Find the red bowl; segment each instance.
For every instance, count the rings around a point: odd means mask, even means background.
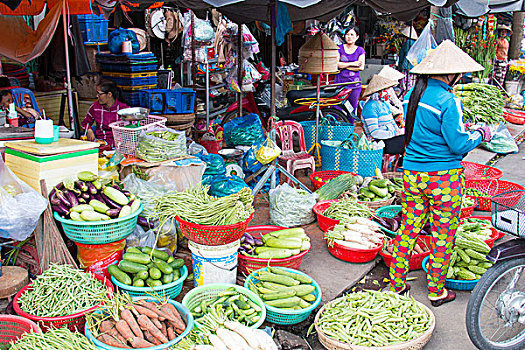
[[[431,251],[430,250],[423,253],[412,254],[409,261],[409,271],[419,270],[422,269],[422,262],[425,257],[429,256]],[[383,249],[379,251],[379,253],[383,259],[384,262],[387,267],[390,267],[391,261],[393,256],[384,249]],[[432,237],[428,236],[419,236],[416,243],[424,243],[430,248]],[[392,238],[389,242],[393,240]]]
[[[319,229],[320,228],[324,233],[336,225],[339,224],[340,220],[332,219],[327,217],[321,214],[327,209],[328,209],[332,202],[339,201],[336,199],[330,200],[321,201],[315,204],[312,209],[317,216]]]
[[[327,239],[327,246],[330,253],[335,257],[341,260],[353,263],[365,263],[374,260],[377,256],[379,252],[384,246],[384,240],[377,248],[371,249],[357,249],[346,247],[335,242],[329,242]]]
[[[473,200],[474,201],[474,205],[462,208],[461,207],[460,219],[468,218],[471,217],[478,203],[475,197],[467,196],[469,198]]]
[[[241,253],[238,254],[238,272],[247,276],[256,270],[270,266],[277,266],[295,269],[299,269],[303,258],[310,250],[310,247],[309,249],[299,253],[297,255],[282,259],[265,259],[252,257],[244,255]],[[275,226],[271,225],[261,225],[257,226],[250,226],[245,231],[254,237],[260,239],[262,235],[279,230],[286,229],[286,227]]]
[[[491,227],[492,234],[490,238],[487,240],[485,240],[485,242],[491,249],[494,245],[495,241],[499,239],[504,237],[505,234],[504,233],[499,231],[493,227]],[[489,216],[471,216],[470,218],[484,219],[491,220],[491,217]]]
[[[326,170],[322,171],[318,171],[310,174],[309,177],[313,185],[316,190],[323,186],[327,182],[322,182],[315,179],[315,177],[318,177],[325,181],[338,177],[338,176],[350,172],[344,171],[329,170]]]

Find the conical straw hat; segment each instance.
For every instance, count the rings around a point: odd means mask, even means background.
[[[398,81],[394,81],[384,77],[376,74],[372,78],[367,86],[367,87],[364,93],[363,92],[363,97],[369,96],[370,95],[374,93],[394,86],[398,84]]]
[[[404,74],[389,66],[384,66],[378,74],[379,75],[393,81],[397,81],[405,77]]]
[[[325,33],[319,32],[301,46],[300,50],[338,50],[339,48]]]
[[[437,48],[431,52],[417,65],[409,72],[413,74],[428,74],[432,75],[437,74],[451,74],[472,72],[484,70],[484,67],[478,63],[466,53],[449,40],[444,40]]]
[[[408,26],[401,30],[400,34],[405,36],[411,39],[416,40],[418,39],[418,35],[414,28],[412,26]]]

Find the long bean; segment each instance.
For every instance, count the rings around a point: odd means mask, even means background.
[[[324,216],[337,220],[343,220],[347,218],[354,217],[361,217],[368,218],[372,216],[373,214],[371,210],[368,206],[359,203],[353,198],[349,197],[335,202],[332,202],[329,208],[326,209],[323,213]]]
[[[45,333],[26,333],[18,340],[12,344],[11,350],[29,350],[27,349],[36,350],[97,350],[99,349],[82,334],[77,332],[72,332],[67,328],[61,328],[59,329],[50,329]]]
[[[91,275],[67,265],[51,265],[49,269],[35,279],[30,288],[25,291],[19,298],[20,308],[25,312],[29,314],[41,317],[54,317],[71,315],[88,309],[98,304],[107,297],[108,292],[105,286]]]
[[[387,346],[412,340],[420,336],[431,327],[432,323],[431,317],[421,305],[412,298],[388,292],[368,291],[349,294],[328,304],[320,315],[317,325],[318,329],[329,337],[345,343],[362,346]]]

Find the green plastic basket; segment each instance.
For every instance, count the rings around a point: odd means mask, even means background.
[[[64,232],[68,238],[77,243],[88,244],[103,244],[112,243],[126,238],[134,231],[137,224],[137,218],[144,208],[142,204],[141,204],[138,210],[127,216],[122,218],[118,218],[104,221],[93,221],[89,222],[77,221],[62,218],[56,211],[54,214],[55,219],[61,222]]]
[[[113,283],[118,289],[121,293],[126,293],[132,297],[153,296],[157,297],[173,299],[177,297],[181,293],[184,282],[188,275],[188,270],[186,266],[184,266],[179,269],[180,273],[180,278],[170,283],[161,286],[155,287],[137,287],[126,285],[118,281],[112,276],[111,278]]]
[[[238,285],[223,283],[216,283],[214,284],[209,284],[197,287],[188,292],[182,300],[182,304],[190,310],[190,312],[196,307],[200,305],[202,301],[206,300],[206,301],[215,299],[219,293],[229,288],[234,287],[236,291],[243,295],[261,308],[260,320],[249,327],[256,329],[263,324],[267,315],[266,307],[260,297],[248,289]],[[198,327],[198,322],[195,322],[196,326]]]
[[[299,310],[287,310],[281,309],[265,304],[266,310],[267,310],[266,317],[267,321],[270,322],[281,325],[291,325],[299,323],[305,320],[319,304],[322,298],[322,292],[320,286],[312,279],[313,283],[312,284],[315,288],[313,294],[316,296],[316,300],[312,303],[310,307]],[[245,279],[245,286],[247,289],[250,283],[258,283],[258,279],[254,275],[261,271],[267,271],[267,268],[263,268],[253,272]],[[281,269],[311,278],[310,276],[300,271],[293,269],[282,267],[278,267]]]
[[[384,206],[379,208],[375,210],[375,215],[379,217],[393,218],[401,211],[402,207],[401,205],[387,205],[389,206]],[[380,225],[381,229],[386,232],[389,236],[393,237],[397,237],[397,232],[394,232]]]

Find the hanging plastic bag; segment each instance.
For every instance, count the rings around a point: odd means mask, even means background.
[[[255,143],[260,143],[264,141],[264,133],[261,121],[257,115],[253,113],[244,116],[235,118],[224,125],[224,137],[226,144],[230,147],[240,145],[250,146]]]
[[[18,241],[22,241],[28,238],[34,230],[41,215],[48,205],[48,201],[39,193],[16,176],[7,166],[0,156],[0,237],[13,239]]]
[[[239,192],[243,188],[249,188],[244,181],[244,180],[237,176],[229,176],[222,175],[218,176],[215,176],[211,182],[210,187],[209,194],[218,197],[224,197]]]
[[[129,247],[146,247],[144,246],[153,247],[156,243],[156,235],[154,230],[145,231],[141,226],[137,225],[133,233],[126,238],[126,245]]]
[[[269,134],[265,141],[260,145],[256,146],[252,146],[257,150],[255,154],[256,159],[262,164],[264,165],[269,163],[276,159],[281,153],[281,149],[277,145],[270,137]]]
[[[148,162],[160,162],[166,160],[173,159],[185,156],[188,154],[187,149],[185,132],[175,130],[168,128],[156,128],[148,130],[144,130],[140,133],[139,140],[135,153],[137,157]]]
[[[203,175],[223,175],[226,173],[225,162],[223,158],[219,155],[215,154],[209,154],[207,155],[199,154],[194,155],[199,158],[206,163],[206,168]]]
[[[292,227],[306,225],[315,221],[315,215],[312,210],[313,206],[317,203],[318,194],[314,193],[310,194],[303,190],[293,188],[286,183],[285,183],[270,191],[270,217],[272,224],[285,227]]]
[[[257,160],[255,154],[255,150],[261,145],[259,144],[250,147],[243,157],[242,162],[242,169],[246,179],[247,178],[259,170],[263,165]],[[263,174],[260,174],[246,184],[253,189],[256,185],[258,181],[262,178]],[[262,188],[262,191],[267,192],[271,189],[271,178],[269,178]],[[280,183],[280,173],[277,169],[275,172],[275,180],[277,184]]]
[[[202,20],[198,18],[195,17],[194,25],[195,31],[195,40],[198,41],[203,42],[207,42],[213,39],[214,39],[215,35],[213,28],[208,20]]]
[[[76,243],[77,247],[77,256],[82,268],[84,268],[86,272],[90,272],[110,280],[111,276],[106,269],[111,265],[116,264],[122,259],[123,251],[126,245],[126,239],[115,242],[106,244],[96,245],[84,244]]]
[[[492,134],[492,138],[490,142],[481,142],[482,147],[492,152],[501,154],[516,153],[520,150],[519,149],[514,139],[504,124],[498,124],[489,126]]]
[[[108,37],[108,47],[111,53],[116,54],[122,54],[122,43],[125,41],[131,41],[132,49],[133,54],[140,52],[140,44],[138,40],[135,32],[131,30],[122,28],[118,28],[110,33]]]
[[[431,23],[429,22],[425,27],[421,33],[419,37],[410,49],[406,57],[409,62],[414,66],[418,64],[426,57],[429,52],[437,47],[437,44],[432,34],[431,29]]]
[[[147,217],[153,214],[155,205],[153,201],[154,197],[159,197],[164,195],[168,192],[167,188],[159,184],[155,183],[151,181],[147,181],[139,179],[134,173],[130,173],[122,182],[125,189],[130,192],[137,196],[141,201],[144,207],[143,211],[140,216]]]

